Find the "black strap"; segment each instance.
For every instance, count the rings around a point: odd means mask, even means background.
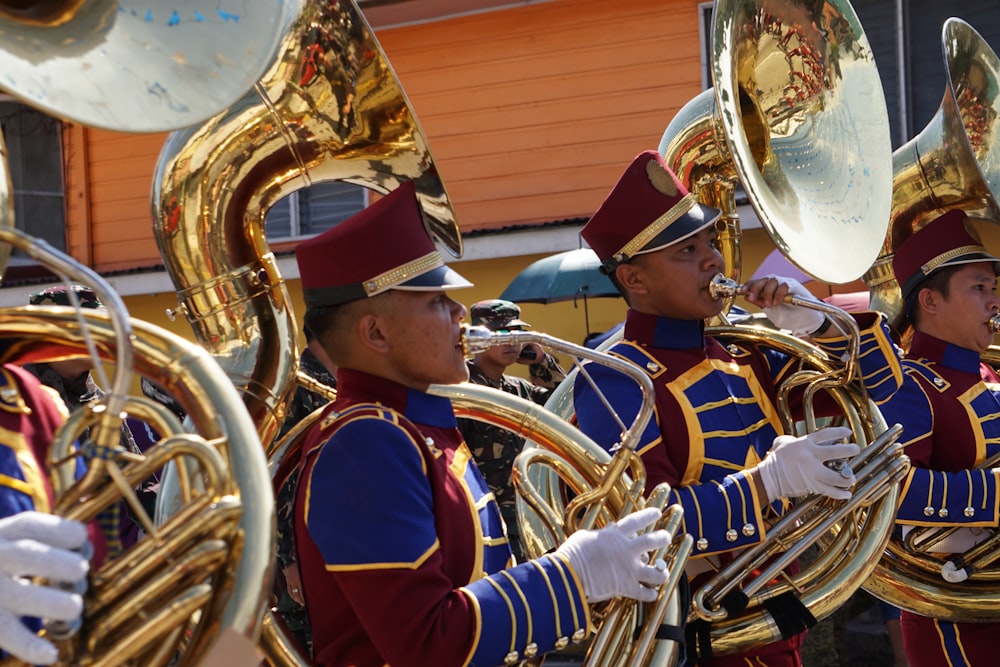
[[[658,628],[655,635],[655,640],[674,641],[683,644],[686,640],[684,628],[682,626],[674,625],[661,624]]]
[[[699,618],[688,622],[686,628],[686,662],[679,664],[696,664],[709,663],[713,657],[711,642],[711,625],[708,621]]]
[[[768,599],[763,602],[764,607],[772,617],[781,634],[782,639],[788,639],[816,625],[817,620],[809,610],[794,593],[789,591],[773,598]]]
[[[749,602],[749,597],[740,590],[736,589],[724,596],[720,603],[730,617],[737,615],[745,610]]]

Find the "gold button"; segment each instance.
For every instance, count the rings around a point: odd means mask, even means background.
[[[654,362],[650,361],[651,362],[647,362],[646,367],[648,371],[653,372],[657,372],[660,368],[658,364]]]
[[[509,665],[514,665],[520,661],[520,657],[517,651],[511,651],[505,656],[504,660],[504,664]]]
[[[535,657],[538,652],[538,645],[533,642],[528,644],[525,648],[524,653],[525,658],[529,659]]]
[[[975,510],[973,507],[969,506],[963,510],[964,516],[968,518],[972,518],[975,514]]]
[[[924,515],[929,517],[933,516],[935,512],[933,507],[929,506],[926,506],[923,510]]]
[[[728,529],[725,536],[728,542],[735,542],[738,538],[738,533],[736,529]]]
[[[558,638],[555,642],[554,647],[558,650],[562,650],[566,648],[569,644],[569,638],[565,636]]]
[[[702,537],[697,540],[696,544],[696,548],[701,551],[703,551],[707,549],[710,544],[706,538]]]
[[[941,508],[938,512],[938,516],[941,518],[947,518],[949,514],[948,509],[946,508]]]
[[[581,628],[574,632],[572,639],[575,644],[581,641],[585,638],[587,633],[585,629]]]
[[[756,531],[756,527],[751,523],[746,523],[742,528],[743,535],[747,537],[751,537],[755,535]]]

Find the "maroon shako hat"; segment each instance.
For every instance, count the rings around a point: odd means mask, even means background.
[[[689,237],[719,219],[722,211],[700,204],[666,165],[657,151],[645,151],[635,158],[597,211],[582,229],[581,234],[602,261],[602,270],[610,275],[619,264],[625,263],[636,255],[661,249]]]
[[[960,209],[952,209],[936,218],[906,239],[895,252],[892,262],[893,271],[902,291],[903,300],[907,299],[927,277],[937,270],[945,267],[978,262],[992,262],[995,275],[1000,273],[1000,259],[989,253],[979,240],[970,231],[966,224],[967,214]]]
[[[471,283],[446,265],[425,228],[422,213],[412,181],[407,181],[381,199],[350,218],[313,238],[300,243],[295,250],[307,308],[334,306],[379,294],[390,289],[417,291],[431,291],[470,287]]]

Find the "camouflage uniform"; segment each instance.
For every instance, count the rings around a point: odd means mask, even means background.
[[[517,508],[513,484],[510,477],[514,460],[524,445],[524,439],[505,429],[472,419],[458,419],[458,427],[500,507],[500,512],[507,527],[507,537],[518,563],[530,561],[521,544],[520,533],[517,523]],[[544,362],[531,365],[531,376],[549,378],[545,386],[537,386],[522,378],[503,375],[498,382],[485,376],[473,360],[465,362],[469,367],[469,381],[503,391],[539,404],[545,403],[553,389],[566,376],[553,356],[546,354]]]
[[[293,522],[293,506],[299,471],[294,469],[278,493],[276,500],[277,512],[277,555],[279,571],[296,562]],[[284,578],[278,576],[278,599],[276,607],[289,631],[295,636],[307,654],[311,654],[312,638],[305,609],[288,594]],[[327,399],[300,386],[294,396],[287,416],[279,434],[279,438],[310,414],[327,403]],[[332,387],[336,387],[336,379],[307,347],[300,356],[299,367],[301,371],[319,382]]]
[[[510,546],[519,564],[530,559],[521,544],[517,519],[516,496],[511,477],[512,463],[523,447],[524,439],[505,429],[472,419],[458,419],[458,426],[495,498],[506,526]],[[467,361],[471,383],[487,386],[516,395],[539,404],[544,404],[552,390],[565,378],[565,373],[552,355],[545,354],[544,359],[529,365],[531,381],[503,374],[498,381],[488,377],[476,364],[475,359]],[[478,301],[469,308],[471,324],[486,327],[493,331],[523,330],[531,326],[520,318],[520,307],[514,303],[503,299]]]

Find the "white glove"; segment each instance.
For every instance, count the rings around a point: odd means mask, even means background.
[[[819,329],[825,321],[825,315],[820,311],[785,303],[781,303],[777,305],[761,309],[776,327],[789,331],[795,335],[807,335]],[[767,276],[788,285],[788,295],[801,297],[816,301],[815,296],[795,279],[776,276]]]
[[[84,580],[90,565],[83,556],[70,550],[81,548],[87,541],[87,528],[80,522],[63,519],[53,515],[30,511],[0,519],[0,648],[29,664],[53,664],[58,657],[55,645],[31,632],[18,617],[28,616],[60,621],[74,621],[80,617],[83,607],[81,595],[34,583],[25,577],[41,577],[54,582],[78,583]]]
[[[756,467],[771,502],[781,498],[797,497],[812,494],[821,494],[834,499],[848,499],[851,495],[851,488],[855,482],[855,475],[846,465],[838,472],[823,464],[827,461],[852,458],[861,451],[856,443],[836,443],[837,440],[850,437],[853,431],[846,427],[823,428],[804,437],[780,436],[775,439],[771,451]]]
[[[566,557],[581,580],[587,600],[592,603],[619,597],[626,597],[648,602],[654,601],[658,594],[656,588],[666,582],[668,572],[648,564],[649,552],[660,549],[669,544],[672,538],[668,531],[660,530],[638,535],[636,534],[654,524],[663,514],[657,508],[651,507],[629,514],[615,523],[598,530],[580,530],[571,535],[555,552]]]

